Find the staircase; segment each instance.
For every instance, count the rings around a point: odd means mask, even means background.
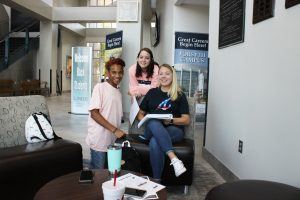
[[[33,27],[36,27],[38,23],[40,22],[35,20],[21,27],[19,27],[15,29],[6,35],[4,38],[0,39],[0,72],[6,69],[12,64],[24,56],[30,51],[39,47],[39,36],[32,38],[29,37],[30,29],[31,31]],[[15,33],[19,33],[19,35],[21,35],[25,33],[25,37],[16,36],[17,34]]]

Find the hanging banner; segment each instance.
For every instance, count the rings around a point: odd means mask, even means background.
[[[175,32],[175,43],[174,64],[177,74],[178,80],[183,91],[187,97],[195,97],[197,104],[198,108],[205,106],[205,102],[207,93],[207,82],[206,84],[208,69],[208,34],[197,33],[181,32]],[[202,112],[203,109],[196,109],[197,113],[196,119],[199,118],[197,121],[202,123],[204,120],[205,113]]]
[[[112,57],[116,58],[120,58],[122,54],[122,45],[123,31],[119,31],[114,33],[106,35],[105,52],[105,57],[104,61],[106,62]],[[105,67],[103,70],[103,74],[105,77]]]
[[[175,32],[175,47],[174,64],[177,65],[185,65],[199,67],[206,68],[208,65],[208,34],[195,33],[179,32]]]
[[[207,75],[208,61],[208,34],[197,33],[181,32],[175,32],[175,42],[174,65],[176,70],[180,81],[181,87],[188,97],[197,96],[203,96],[204,94],[205,80]]]
[[[88,108],[91,96],[91,81],[92,75],[91,77],[92,71],[92,48],[90,47],[72,47],[72,62],[71,85],[71,113],[74,114],[88,114]]]

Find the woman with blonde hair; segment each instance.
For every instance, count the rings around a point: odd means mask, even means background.
[[[138,114],[138,119],[142,121],[146,114],[172,114],[174,119],[168,120],[150,119],[145,126],[145,132],[141,137],[146,140],[149,140],[150,156],[150,160],[152,168],[153,178],[160,182],[164,165],[165,154],[167,155],[171,161],[171,165],[173,165],[175,174],[177,177],[186,171],[182,161],[178,159],[173,149],[172,143],[177,142],[182,140],[184,136],[184,126],[189,124],[190,120],[188,103],[185,95],[181,90],[177,83],[176,72],[174,68],[167,64],[160,65],[160,67],[158,75],[159,87],[150,89],[144,98],[140,105],[140,110]]]

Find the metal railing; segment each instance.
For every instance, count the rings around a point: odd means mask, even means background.
[[[38,47],[39,45],[39,35],[35,37],[31,38],[29,36],[29,29],[33,26],[40,22],[35,20],[28,23],[26,24],[16,28],[9,32],[4,38],[0,40],[0,47],[4,48],[4,55],[0,57],[0,72],[3,70],[8,68],[8,66],[12,64],[19,59],[25,55],[31,50]],[[16,33],[20,33],[25,31],[24,44],[19,44],[14,47],[14,48],[10,47],[13,41],[14,36]]]

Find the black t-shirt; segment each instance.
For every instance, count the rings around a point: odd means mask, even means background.
[[[186,97],[184,93],[181,93],[175,101],[172,101],[168,95],[167,92],[163,92],[159,87],[157,88],[153,88],[148,91],[140,105],[140,109],[150,114],[173,114],[174,119],[175,118],[179,118],[183,114],[189,114],[189,110],[188,103]]]

